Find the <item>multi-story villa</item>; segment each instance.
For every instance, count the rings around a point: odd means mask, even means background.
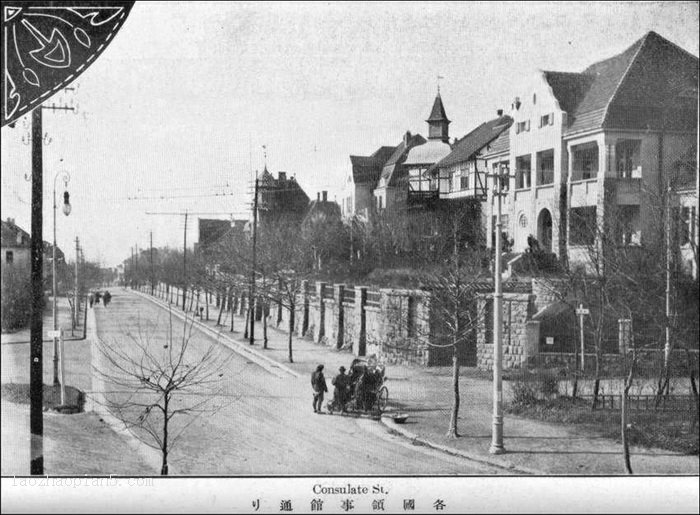
[[[511,178],[509,212],[509,231],[514,237],[514,251],[524,251],[530,234],[538,239],[540,248],[568,259],[572,264],[585,262],[588,249],[599,241],[598,229],[615,222],[617,245],[632,245],[651,236],[655,212],[672,166],[695,144],[697,132],[698,58],[653,32],[649,32],[622,53],[592,65],[580,73],[540,71],[512,106],[513,124],[509,133]],[[606,219],[605,212],[615,213]]]

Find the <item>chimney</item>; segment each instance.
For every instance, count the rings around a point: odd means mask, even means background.
[[[497,112],[497,116],[500,117],[503,115],[503,109],[498,109]]]
[[[323,191],[322,194],[322,199],[324,203],[327,202],[327,191]]]
[[[287,181],[286,172],[281,171],[279,172],[278,173],[278,180],[281,181]]]
[[[320,194],[321,196],[320,192],[317,192],[317,202],[320,202]]]
[[[409,145],[408,144],[411,138],[411,134],[410,131],[406,131],[405,135],[404,136],[403,141],[405,145]]]
[[[14,226],[15,224],[15,219],[13,218],[8,217],[7,219],[7,223]]]
[[[520,97],[515,97],[514,104],[516,110],[518,110],[521,104]]]

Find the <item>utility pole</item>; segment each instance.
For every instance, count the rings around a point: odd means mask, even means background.
[[[153,237],[152,239],[153,234],[151,230],[150,235],[150,264],[151,286],[151,295],[153,295],[155,286],[154,281],[154,270],[153,265],[154,267],[153,258]]]
[[[579,307],[574,311],[579,318],[580,334],[580,347],[581,351],[580,364],[581,371],[584,372],[585,370],[585,343],[584,320],[584,316],[589,315],[591,310],[583,307],[583,304],[579,303]]]
[[[43,143],[42,134],[42,108],[38,107],[32,111],[32,195],[31,218],[31,285],[32,297],[30,325],[30,475],[44,475],[43,444],[43,365],[42,361],[43,341],[43,323],[42,319],[43,309],[43,236],[42,232],[43,214],[43,162],[42,147]]]
[[[187,227],[188,213],[189,212],[185,211],[184,228],[184,233],[183,256],[183,311],[186,311],[186,302],[187,280],[186,255],[187,249]]]
[[[249,307],[250,315],[249,344],[254,345],[255,299],[255,278],[257,251],[257,220],[258,204],[259,180],[256,175],[254,193],[253,222],[253,238],[252,261]]]
[[[502,383],[502,279],[501,271],[502,233],[502,197],[506,195],[503,191],[502,180],[510,177],[499,169],[499,173],[492,175],[495,179],[495,185],[493,193],[497,200],[497,210],[496,227],[495,248],[493,309],[494,313],[493,347],[494,351],[493,364],[493,404],[492,427],[492,442],[489,450],[490,454],[501,454],[505,452],[505,448],[503,444],[503,406]]]
[[[76,301],[76,315],[79,315],[80,310],[79,295],[79,251],[79,239],[76,235],[75,242],[75,262],[74,293]]]

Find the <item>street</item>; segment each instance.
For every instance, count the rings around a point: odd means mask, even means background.
[[[314,475],[337,474],[503,474],[503,469],[483,465],[411,444],[400,437],[389,434],[379,422],[367,419],[313,414],[311,403],[312,397],[308,377],[277,377],[241,356],[223,347],[221,357],[227,361],[220,398],[212,399],[212,405],[222,404],[222,408],[214,413],[201,416],[188,428],[171,452],[169,462],[177,474],[310,474]],[[156,322],[162,334],[168,328],[166,311],[130,292],[119,290],[108,308],[95,309],[98,335],[104,342],[135,350],[136,346],[128,343],[125,332],[135,333],[149,323]],[[195,329],[187,352],[202,352],[211,345],[212,338]],[[183,334],[183,322],[173,316],[173,335]],[[332,396],[332,387],[327,376],[329,389]]]

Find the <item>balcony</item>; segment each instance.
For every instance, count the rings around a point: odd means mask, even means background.
[[[589,206],[593,206],[597,205],[598,189],[598,182],[596,177],[591,179],[581,180],[572,180],[569,186],[569,195],[571,207]]]
[[[424,208],[422,207],[432,208],[437,202],[439,198],[439,191],[435,190],[419,191],[415,191],[409,190],[407,198],[407,207],[409,208]]]

